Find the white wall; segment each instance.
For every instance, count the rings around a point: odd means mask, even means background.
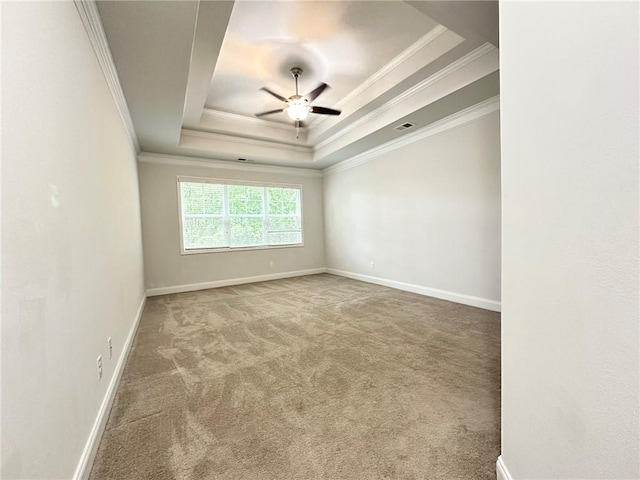
[[[150,160],[139,163],[146,285],[150,294],[166,293],[170,291],[180,291],[198,288],[197,284],[228,281],[234,279],[280,274],[325,268],[323,233],[322,180],[320,176],[311,177],[278,172],[278,167],[270,167],[275,173],[259,171],[250,164],[243,170],[187,165],[176,159],[174,164],[151,163],[154,157],[145,155],[140,158]],[[277,182],[302,185],[304,247],[264,249],[180,255],[179,215],[176,182],[178,175],[222,179],[239,179],[258,182]],[[269,267],[272,260],[275,267]]]
[[[640,479],[639,388],[639,164],[639,10],[637,2],[500,2],[503,214],[503,344],[502,461],[513,479]]]
[[[125,342],[144,295],[139,207],[135,154],[77,12],[72,2],[3,2],[2,7],[2,434],[2,479],[68,479],[73,476]],[[104,358],[104,377],[98,382],[95,361],[100,353]],[[113,337],[114,359],[108,360],[107,337]]]
[[[469,296],[492,301],[495,307],[500,299],[500,175],[499,112],[493,112],[469,123],[423,139],[384,154],[373,160],[358,166],[326,175],[324,184],[327,268],[452,293],[448,298],[467,303]],[[436,291],[414,289],[425,293],[439,295]],[[487,301],[481,306],[493,308]]]

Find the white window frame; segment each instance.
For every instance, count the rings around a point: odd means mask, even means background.
[[[177,176],[176,186],[178,211],[180,252],[183,255],[228,252],[254,250],[260,250],[304,247],[303,189],[301,184],[295,184],[264,182],[260,182],[241,180],[200,177],[186,176]],[[300,222],[301,243],[278,245],[264,245],[240,247],[218,247],[212,248],[190,249],[186,250],[184,246],[183,215],[182,207],[181,182],[190,183],[207,183],[225,185],[256,186],[266,188],[293,188],[299,190]],[[225,229],[229,229],[228,222],[229,217],[228,208],[228,199],[225,193],[223,201],[224,209],[223,216],[225,225]],[[265,191],[263,202],[266,219],[266,226],[268,230],[267,192]],[[266,229],[263,235],[268,235]]]

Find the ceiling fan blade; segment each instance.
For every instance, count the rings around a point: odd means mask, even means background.
[[[255,114],[256,117],[260,117],[266,115],[277,113],[284,112],[284,109],[278,109],[274,110],[258,113]]]
[[[342,111],[329,108],[317,106],[312,106],[311,109],[311,113],[329,115],[340,115]]]
[[[287,100],[287,99],[269,89],[265,87],[261,87],[261,91],[262,90],[270,94],[276,98],[284,102],[288,101]]]
[[[322,83],[319,85],[313,90],[306,95],[304,96],[309,100],[307,101],[311,102],[319,96],[328,86],[326,83]]]

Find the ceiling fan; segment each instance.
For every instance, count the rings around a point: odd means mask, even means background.
[[[287,98],[276,93],[265,87],[260,88],[288,105],[284,108],[258,113],[255,113],[256,117],[283,112],[286,112],[289,117],[295,122],[296,132],[296,136],[298,137],[299,128],[303,126],[303,122],[310,113],[326,115],[340,115],[341,111],[329,108],[317,106],[312,106],[311,103],[329,86],[325,83],[321,83],[313,90],[304,96],[299,95],[298,88],[298,79],[302,76],[303,69],[298,67],[292,67],[290,71],[295,80],[295,94]]]

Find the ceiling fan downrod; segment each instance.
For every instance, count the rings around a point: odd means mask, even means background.
[[[295,95],[297,96],[299,95],[298,84],[298,80],[299,78],[303,72],[302,68],[298,67],[291,67],[290,71],[295,80]]]

